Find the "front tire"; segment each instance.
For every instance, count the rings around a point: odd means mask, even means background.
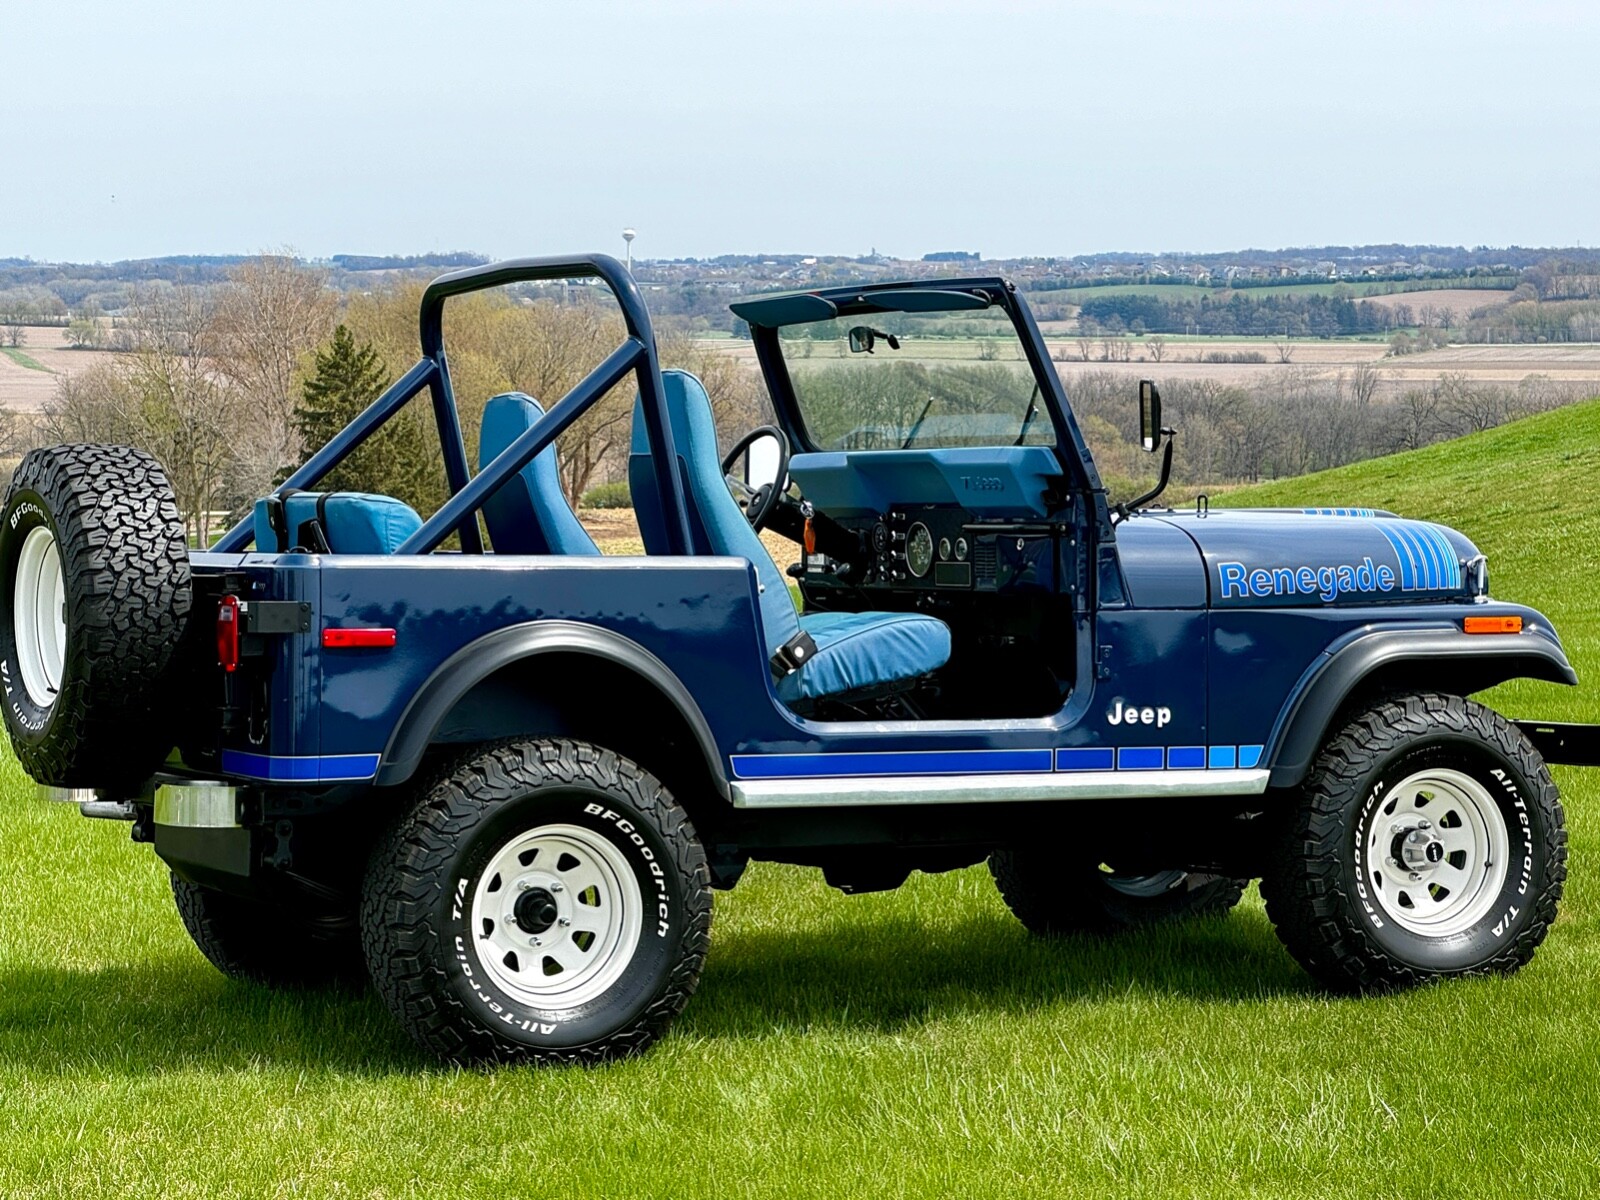
[[[1287,838],[1262,884],[1268,913],[1290,953],[1320,982],[1336,991],[1359,992],[1406,986],[1440,977],[1513,972],[1529,961],[1554,921],[1566,874],[1566,834],[1560,797],[1539,754],[1514,725],[1483,705],[1452,695],[1416,694],[1383,701],[1355,718],[1326,745],[1305,783]]]
[[[658,780],[628,760],[592,745],[568,740],[530,740],[487,750],[426,791],[380,843],[370,863],[363,894],[362,927],[369,969],[380,996],[408,1032],[428,1051],[454,1062],[591,1063],[639,1052],[663,1033],[696,987],[709,940],[711,901],[707,860],[687,817]]]

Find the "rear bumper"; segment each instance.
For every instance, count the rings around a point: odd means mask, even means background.
[[[1524,721],[1516,721],[1517,728],[1530,740],[1547,763],[1581,766],[1600,766],[1600,725],[1571,723]]]

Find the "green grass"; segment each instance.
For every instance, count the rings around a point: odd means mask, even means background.
[[[0,354],[2,354],[21,367],[28,369],[42,371],[49,373],[49,369],[20,349],[12,347],[0,347]]]
[[[1112,944],[1032,941],[1009,917],[981,869],[913,880],[900,892],[848,899],[827,889],[815,871],[759,866],[718,904],[713,950],[700,990],[672,1034],[645,1058],[597,1070],[463,1072],[441,1068],[413,1051],[369,995],[278,995],[223,980],[185,940],[154,857],[115,826],[36,801],[13,762],[1,762],[0,780],[0,1184],[2,1197],[177,1197],[1008,1196],[1166,1197],[1579,1196],[1600,1190],[1600,879],[1600,808],[1585,772],[1558,770],[1571,822],[1573,871],[1561,919],[1531,967],[1512,979],[1459,982],[1385,999],[1323,997],[1280,949],[1254,895],[1225,922],[1150,932]],[[1600,567],[1600,406],[1592,403],[1420,453],[1230,495],[1231,503],[1372,503],[1460,525],[1490,554],[1495,593],[1545,607],[1587,677],[1600,667],[1592,584]],[[1502,705],[1519,712],[1597,720],[1590,692],[1527,686],[1503,690]]]

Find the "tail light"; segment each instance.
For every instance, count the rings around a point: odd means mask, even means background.
[[[220,598],[217,617],[216,638],[218,660],[225,672],[235,672],[239,662],[241,611],[240,600],[230,593]]]

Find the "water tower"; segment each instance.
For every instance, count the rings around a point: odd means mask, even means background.
[[[625,242],[626,266],[631,275],[631,245],[636,235],[636,231],[631,228],[625,228],[622,232],[622,236]]]

